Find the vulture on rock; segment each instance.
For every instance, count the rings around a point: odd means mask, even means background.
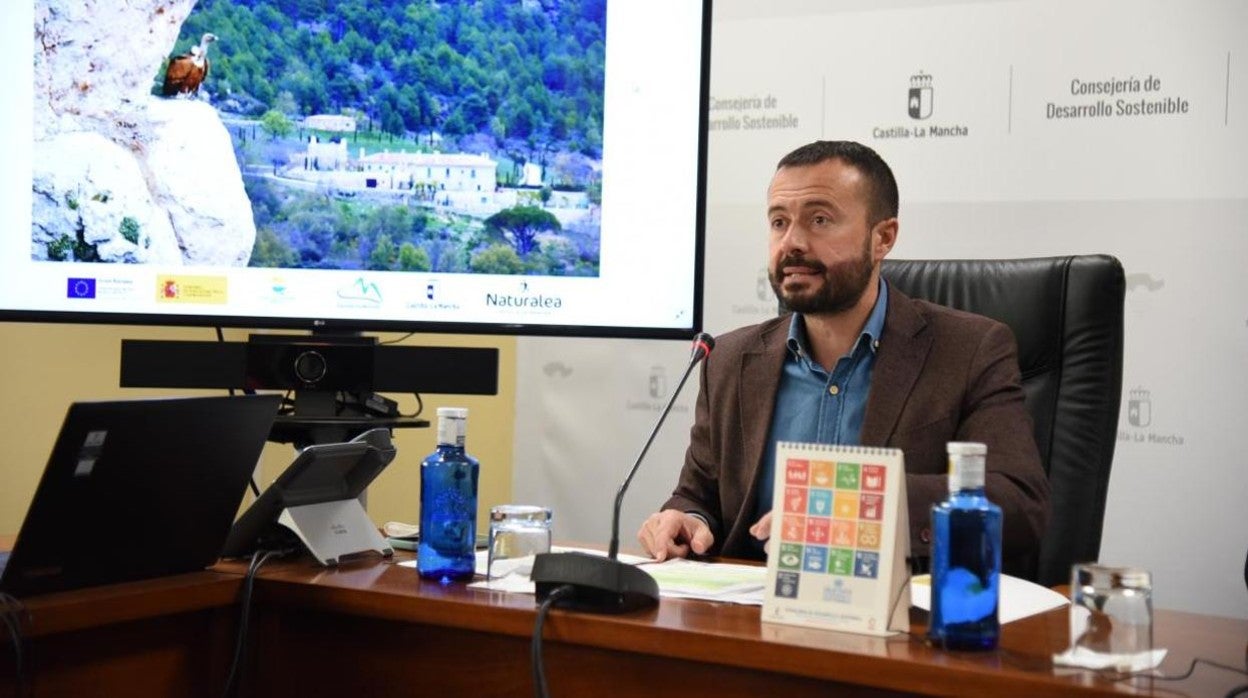
[[[192,46],[189,52],[170,58],[163,85],[162,94],[167,97],[181,95],[197,95],[199,87],[209,72],[210,63],[207,57],[208,45],[218,39],[213,33],[205,33],[198,45]]]

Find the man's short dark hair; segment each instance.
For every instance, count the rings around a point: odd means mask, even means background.
[[[868,210],[869,224],[874,226],[877,222],[898,216],[899,196],[896,181],[890,167],[873,149],[853,141],[816,141],[800,147],[784,156],[777,165],[777,170],[787,167],[816,165],[827,160],[837,159],[855,168],[869,182],[871,189]]]

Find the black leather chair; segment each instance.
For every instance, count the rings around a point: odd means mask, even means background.
[[[1069,584],[1071,563],[1098,559],[1108,482],[1116,441],[1121,395],[1125,280],[1121,262],[1107,254],[1009,260],[884,260],[882,273],[889,283],[909,296],[992,317],[1010,326],[1017,340],[1022,381],[1040,453],[1051,487],[1051,514],[1031,578],[1044,585]]]

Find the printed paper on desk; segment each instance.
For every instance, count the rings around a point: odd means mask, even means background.
[[[893,449],[782,442],[777,444],[770,551],[762,621],[879,635],[909,631],[909,593],[906,585],[909,532],[902,451]]]

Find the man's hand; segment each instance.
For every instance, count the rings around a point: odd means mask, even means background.
[[[686,557],[691,551],[696,554],[703,554],[709,550],[714,542],[714,537],[706,523],[701,518],[673,509],[668,509],[651,515],[643,524],[638,533],[638,541],[656,561],[662,561],[672,557]]]
[[[771,529],[772,512],[769,511],[750,527],[749,531],[757,540],[765,541],[764,550],[766,554],[770,555],[770,540],[769,540]]]
[[[765,514],[755,523],[749,529],[750,534],[759,540],[766,540],[770,537],[772,514],[770,511]]]

